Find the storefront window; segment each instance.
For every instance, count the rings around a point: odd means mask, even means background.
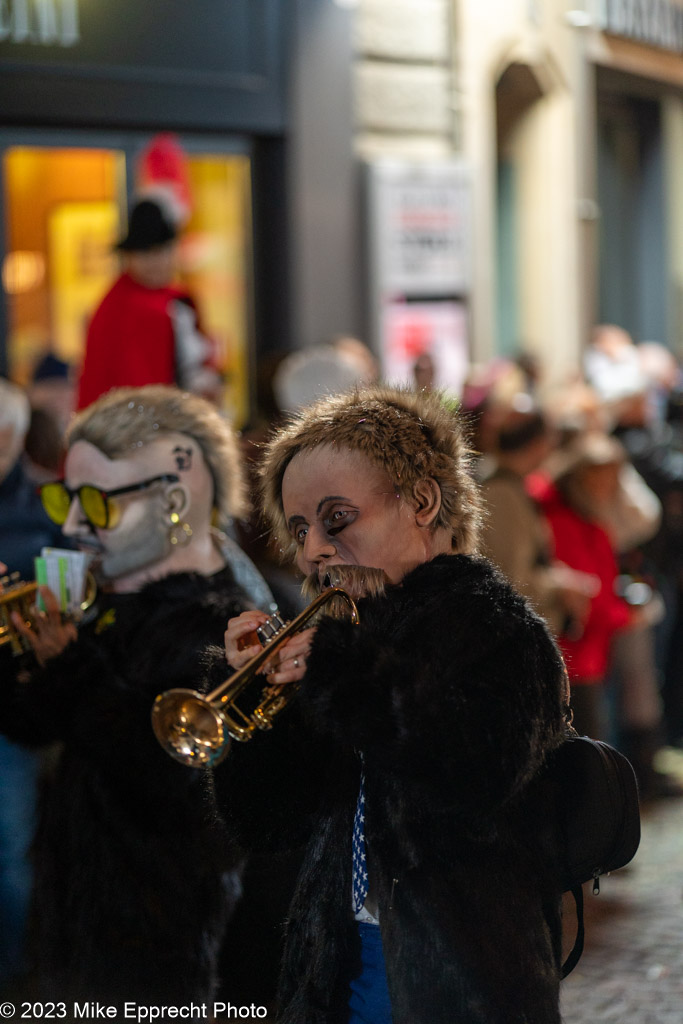
[[[7,302],[7,357],[10,377],[22,384],[28,383],[38,362],[49,351],[78,369],[81,362],[89,318],[120,270],[114,244],[125,233],[127,181],[136,177],[132,153],[139,147],[132,143],[129,150],[19,146],[6,148],[3,159],[6,247],[2,263],[2,280]],[[225,382],[224,409],[240,426],[249,416],[248,359],[250,261],[250,164],[247,156],[195,152],[187,157],[192,211],[181,237],[178,276],[196,301],[203,329],[214,339]]]
[[[120,211],[125,193],[125,161],[122,153],[112,150],[17,147],[7,149],[4,158],[6,248],[2,268],[2,279],[8,306],[8,360],[10,376],[24,385],[31,377],[33,369],[48,350],[74,366],[79,364],[88,318],[116,273],[118,263],[112,249],[120,230]]]
[[[225,409],[241,425],[248,419],[248,292],[251,227],[249,218],[250,202],[250,165],[247,156],[192,155],[187,159],[193,208],[190,220],[183,233],[180,249],[181,278],[197,303],[204,329],[214,340],[218,348],[219,364],[225,378]]]

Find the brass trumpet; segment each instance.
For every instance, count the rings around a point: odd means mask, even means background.
[[[19,613],[28,627],[32,625],[36,595],[38,585],[35,581],[28,582],[21,580],[18,572],[0,579],[0,646],[10,643],[13,655],[20,655],[27,647],[22,637],[17,631],[11,618],[11,611]],[[80,606],[80,611],[84,612],[92,605],[96,596],[96,584],[93,575],[88,571],[86,582],[86,591],[84,599]]]
[[[32,610],[37,589],[37,583],[23,581],[13,575],[2,579],[3,589],[0,593],[0,646],[10,643],[13,655],[20,655],[24,649],[24,644],[11,619],[11,612],[17,612],[26,624],[30,626]]]
[[[268,687],[261,689],[256,706],[251,711],[238,707],[237,700],[251,684],[260,667],[293,635],[304,628],[323,606],[334,599],[340,599],[350,608],[352,624],[358,624],[359,620],[356,604],[349,594],[340,587],[330,587],[317,596],[298,616],[267,640],[266,646],[245,665],[206,696],[194,690],[179,688],[169,690],[157,696],[152,709],[152,726],[159,743],[170,756],[187,766],[198,767],[217,764],[227,755],[231,740],[249,741],[257,730],[271,730],[275,718],[287,705],[299,688],[295,682],[271,692]]]

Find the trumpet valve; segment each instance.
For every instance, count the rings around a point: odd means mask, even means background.
[[[238,642],[238,649],[243,650],[258,643],[264,648],[286,625],[278,613],[276,613],[268,618],[265,623],[243,636]]]
[[[256,633],[258,639],[262,647],[266,647],[287,625],[277,612],[267,619],[265,623],[257,628]]]
[[[273,728],[273,720],[287,704],[299,687],[299,683],[290,683],[284,688],[285,692],[280,689],[276,692],[264,691],[260,705],[254,709],[252,717],[254,722],[260,730],[267,731]]]

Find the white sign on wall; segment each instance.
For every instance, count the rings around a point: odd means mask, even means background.
[[[392,162],[381,162],[371,166],[369,191],[371,236],[371,248],[377,285],[382,292],[443,296],[462,295],[468,290],[470,274],[470,182],[468,173],[461,163],[445,161],[426,164],[407,164]]]
[[[372,337],[386,381],[415,383],[415,366],[418,360],[433,367],[433,384],[459,394],[467,370],[468,352],[466,303],[471,281],[471,178],[469,170],[462,162],[444,161],[417,164],[383,160],[368,167],[369,278],[371,287]]]

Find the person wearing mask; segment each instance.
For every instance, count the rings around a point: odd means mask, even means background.
[[[79,627],[61,617],[55,596],[40,587],[46,608],[29,625],[13,613],[14,628],[31,650],[15,660],[3,649],[0,732],[29,747],[59,741],[59,755],[45,789],[34,854],[35,874],[30,949],[34,998],[71,1005],[75,1001],[115,1005],[122,1016],[124,1000],[150,1005],[209,1003],[216,989],[216,962],[226,922],[239,894],[239,874],[231,842],[205,794],[201,774],[187,772],[162,754],[150,727],[151,706],[160,686],[197,686],[205,648],[222,640],[225,619],[248,607],[247,597],[236,582],[212,522],[243,514],[245,498],[236,438],[209,402],[162,385],[112,391],[79,414],[69,427],[64,479],[41,485],[44,510],[78,548],[88,553],[98,588],[97,600]]]
[[[271,732],[234,747],[215,773],[216,794],[229,826],[247,850],[306,847],[287,926],[278,1020],[285,1024],[450,1024],[457,1019],[473,1024],[559,1023],[560,911],[554,868],[556,853],[548,809],[530,795],[530,784],[549,753],[563,741],[566,690],[563,663],[545,625],[488,561],[476,556],[481,506],[459,417],[435,393],[373,388],[318,401],[277,433],[265,452],[262,473],[264,507],[278,545],[306,579],[310,595],[339,582],[357,601],[359,623],[324,616],[318,625],[288,639],[267,669],[271,686],[299,685],[299,692]],[[228,621],[225,650],[231,667],[238,668],[257,651],[249,636],[266,617],[256,609]]]

